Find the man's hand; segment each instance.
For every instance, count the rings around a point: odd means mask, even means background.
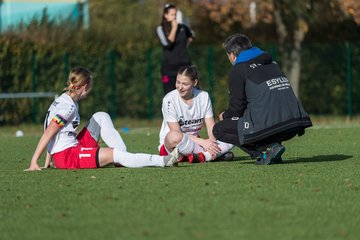
[[[218,117],[219,117],[220,122],[221,121],[224,120],[223,116],[224,112],[221,112]]]

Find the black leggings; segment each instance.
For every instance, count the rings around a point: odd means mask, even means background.
[[[280,143],[284,141],[288,140],[292,138],[296,135],[302,133],[300,132],[304,131],[298,128],[279,133],[251,144],[241,145],[239,141],[238,128],[238,120],[225,119],[217,123],[216,123],[213,129],[213,133],[216,139],[228,143],[230,143],[238,147],[250,155],[252,159],[256,158],[260,155],[260,151],[262,151],[268,145],[276,142]]]
[[[177,75],[176,74],[174,75],[163,75],[162,78],[163,88],[164,96],[169,92],[175,89],[176,89],[175,83],[176,85],[176,79]]]

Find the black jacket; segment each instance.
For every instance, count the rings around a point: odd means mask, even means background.
[[[228,118],[239,117],[238,126],[239,140],[241,145],[258,142],[275,134],[292,130],[298,130],[298,135],[303,134],[305,128],[312,126],[311,120],[294,94],[289,81],[272,58],[270,54],[263,52],[257,48],[252,48],[239,54],[233,67],[229,75],[230,87],[229,92],[230,102],[229,107],[224,113],[223,117]]]
[[[169,41],[166,34],[163,29],[161,25],[157,27],[156,31],[159,39],[163,47],[163,51],[162,66],[182,66],[191,64],[191,60],[189,55],[187,49],[188,38],[194,38],[194,37],[191,31],[187,26],[183,24],[179,24],[177,29],[175,41],[173,42]]]

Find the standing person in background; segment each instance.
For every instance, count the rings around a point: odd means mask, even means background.
[[[225,160],[232,160],[232,152],[231,159],[227,159],[223,155],[229,155],[228,151],[232,149],[233,145],[215,140],[212,132],[215,122],[214,120],[211,101],[208,93],[198,88],[199,80],[196,66],[186,66],[180,68],[176,80],[176,89],[168,93],[163,99],[162,107],[163,121],[159,136],[160,140],[159,151],[161,156],[166,156],[176,148],[182,156],[187,157],[190,163],[212,161],[221,156]],[[201,138],[198,134],[205,124],[208,138]]]
[[[229,61],[233,66],[229,74],[229,108],[219,115],[220,122],[216,123],[213,129],[213,134],[218,140],[234,144],[246,152],[249,153],[252,159],[256,159],[257,164],[265,165],[282,162],[281,156],[285,150],[282,142],[290,139],[297,135],[304,135],[304,129],[312,126],[311,120],[294,94],[288,79],[281,70],[270,54],[267,53],[256,47],[253,47],[251,42],[247,36],[240,34],[234,34],[226,39],[223,45],[226,51]]]
[[[193,40],[194,36],[191,30],[186,25],[177,22],[176,18],[177,10],[176,6],[172,4],[167,4],[164,6],[161,24],[157,27],[156,32],[161,44],[163,48],[163,54],[161,66],[161,74],[163,86],[164,94],[165,95],[169,92],[175,89],[175,85],[176,77],[178,71],[180,67],[185,66],[191,65],[191,60],[189,55],[187,49],[189,45]]]
[[[177,163],[178,154],[176,149],[172,154],[167,157],[162,157],[157,155],[145,154],[135,154],[127,152],[126,147],[120,135],[116,130],[109,115],[103,112],[98,112],[93,115],[86,126],[77,135],[76,130],[80,123],[80,118],[78,105],[78,101],[85,98],[91,91],[93,84],[93,79],[90,71],[82,67],[76,67],[70,72],[67,84],[68,85],[63,94],[56,98],[49,108],[44,121],[44,131],[31,160],[30,166],[26,171],[42,170],[38,164],[38,160],[47,147],[48,152],[54,160],[54,166],[59,169],[69,169],[98,168],[113,163],[132,168],[156,166],[158,167],[171,166]],[[99,147],[98,143],[100,136],[108,147]],[[50,158],[46,157],[45,169],[48,166]]]

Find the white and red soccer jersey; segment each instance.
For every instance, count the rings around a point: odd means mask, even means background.
[[[162,108],[163,120],[162,125],[159,136],[160,140],[160,146],[164,144],[164,140],[166,135],[170,130],[168,126],[168,122],[175,122],[179,123],[181,131],[186,134],[191,135],[198,136],[200,131],[204,124],[204,119],[207,118],[213,117],[213,114],[211,102],[208,93],[204,91],[194,88],[193,92],[194,94],[191,105],[186,104],[182,99],[176,89],[168,93],[163,99]]]
[[[68,94],[64,93],[62,95],[55,99],[49,108],[44,122],[44,128],[47,128],[51,121],[55,122],[61,129],[50,141],[48,145],[48,153],[53,154],[59,152],[70,147],[74,146],[78,144],[76,130],[80,122],[80,116],[78,112],[78,104],[72,100],[72,98]]]

